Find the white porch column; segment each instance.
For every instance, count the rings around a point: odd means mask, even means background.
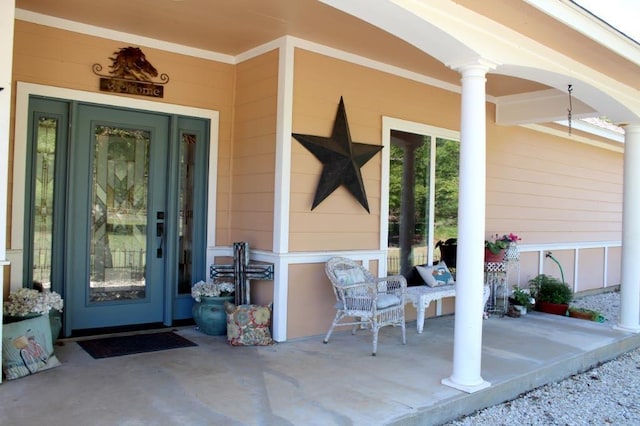
[[[619,324],[615,328],[636,333],[640,332],[640,264],[638,260],[640,256],[640,124],[634,124],[625,126],[624,172],[623,183],[623,209],[622,232],[622,279],[620,289],[621,303]]]
[[[0,3],[0,26],[3,34],[0,38],[0,75],[0,127],[0,307],[3,303],[4,269],[9,263],[6,257],[6,236],[7,220],[6,215],[7,209],[8,181],[9,133],[10,114],[11,106],[13,41],[15,10],[15,0],[5,0]],[[2,321],[0,317],[0,355],[2,352]]]
[[[483,380],[481,373],[482,330],[484,271],[484,246],[486,190],[486,124],[485,75],[491,67],[487,63],[475,62],[456,68],[462,75],[462,90],[460,150],[458,228],[456,282],[455,317],[453,363],[453,371],[450,377],[442,380],[443,384],[470,393],[489,387],[490,383]]]

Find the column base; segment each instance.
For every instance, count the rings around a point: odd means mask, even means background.
[[[624,326],[620,324],[617,324],[613,326],[613,329],[627,332],[636,333],[640,333],[640,326],[628,327]]]
[[[483,380],[478,384],[474,385],[466,385],[455,382],[450,378],[446,378],[441,380],[441,384],[469,393],[473,393],[487,388],[491,386],[491,383]]]

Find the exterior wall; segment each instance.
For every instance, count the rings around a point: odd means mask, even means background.
[[[603,241],[621,240],[622,218],[622,189],[623,155],[618,153],[554,137],[518,127],[501,127],[488,123],[487,170],[487,219],[486,228],[488,233],[515,233],[522,237],[522,244]]]
[[[533,131],[522,127],[507,127],[495,125],[495,106],[487,103],[487,235],[514,232],[523,238],[520,271],[510,278],[510,285],[523,284],[540,272],[560,277],[557,264],[532,247],[548,247],[562,264],[565,279],[572,287],[578,274],[582,280],[577,292],[619,284],[619,248],[607,250],[607,273],[605,278],[604,248],[575,250],[572,246],[585,243],[619,241],[621,237],[622,202],[622,154]],[[382,115],[454,130],[459,129],[459,95],[381,72],[296,48],[295,63],[293,133],[330,136],[339,99],[343,96],[353,142],[380,144]],[[294,139],[292,145],[290,251],[374,250],[379,248],[380,177],[381,156],[377,155],[361,170],[372,214],[367,213],[344,188],[339,188],[314,210],[310,209],[322,167],[319,161]],[[287,338],[326,333],[334,314],[331,287],[321,264],[289,266],[288,317]],[[451,298],[442,301],[441,314],[453,313],[455,301]],[[408,320],[415,320],[415,310],[408,306]],[[436,314],[436,303],[427,310],[427,317]],[[567,245],[564,249],[554,250],[554,244]]]
[[[532,245],[551,245],[544,252],[551,251],[562,266],[566,282],[577,292],[620,284],[620,250],[607,251],[607,277],[604,276],[605,252],[604,247],[579,249],[578,255],[573,247],[564,249],[563,245],[588,245],[592,242],[620,241],[622,228],[623,154],[556,137],[519,127],[504,127],[493,124],[490,110],[487,131],[487,190],[486,235],[515,233],[520,236],[523,250]],[[520,264],[520,285],[524,284],[539,273],[537,252],[522,257]],[[561,279],[558,265],[550,259],[544,258],[542,272]],[[552,245],[561,245],[555,250]]]
[[[622,251],[621,247],[616,247],[608,250],[607,253],[606,271],[604,286],[615,286],[621,284],[621,271]]]
[[[321,335],[327,332],[335,315],[335,300],[330,283],[325,275],[323,262],[317,264],[295,265],[289,265],[289,286],[287,310],[288,316],[287,336],[289,339],[304,336]]]
[[[295,57],[292,132],[324,136],[331,135],[339,100],[343,97],[352,141],[374,145],[382,143],[382,116],[388,116],[457,130],[459,118],[459,95],[433,87],[301,49],[295,49]],[[381,154],[374,156],[361,170],[370,209],[370,215],[345,188],[340,187],[311,212],[311,207],[322,168],[321,164],[310,152],[294,139],[291,150],[291,183],[289,252],[314,252],[332,250],[379,250],[381,186]],[[324,264],[289,265],[288,300],[287,308],[288,316],[287,338],[326,334],[335,313],[335,301],[330,284],[324,272]],[[444,299],[441,312],[450,314],[453,310],[453,299]],[[407,306],[407,320],[415,320],[415,308]],[[434,316],[435,303],[427,310],[427,315]],[[377,265],[372,262],[368,267],[375,274]]]
[[[377,145],[381,144],[382,116],[391,116],[448,128],[458,128],[458,95],[395,76],[300,49],[296,49],[295,55],[293,133],[327,136],[331,134],[339,100],[343,97],[352,140],[356,142]],[[381,154],[374,156],[361,170],[371,214],[367,212],[345,188],[340,187],[312,211],[310,211],[322,166],[319,161],[299,143],[293,140],[292,147],[290,225],[289,247],[291,252],[302,251],[379,249],[381,165]]]
[[[605,266],[604,261],[604,249],[586,249],[579,252],[578,274],[580,278],[579,284],[574,290],[578,292],[600,288],[602,285],[602,278]],[[574,285],[576,284],[576,280],[574,278]]]
[[[273,237],[276,134],[278,77],[278,49],[241,63],[237,67],[235,107],[234,112],[234,127],[231,177],[232,199],[229,236],[234,240],[219,240],[220,244],[228,245],[235,241],[248,241],[250,248],[272,250]]]
[[[496,127],[494,107],[488,104],[487,135],[487,234],[515,232],[523,238],[523,245],[565,244],[620,240],[622,199],[622,155],[518,127]],[[276,115],[278,82],[278,52],[272,51],[234,66],[147,48],[142,49],[156,68],[172,77],[161,102],[205,108],[220,111],[217,213],[217,245],[229,245],[234,241],[249,241],[251,248],[272,250]],[[343,95],[352,138],[356,143],[381,144],[383,115],[453,130],[459,129],[460,95],[369,68],[295,48],[292,132],[330,136],[339,100]],[[381,155],[375,155],[362,169],[371,215],[343,188],[339,188],[312,212],[310,209],[322,166],[301,144],[292,140],[289,252],[322,252],[380,249]],[[108,56],[125,44],[16,20],[13,80],[98,92],[98,78],[90,71],[94,62],[109,66]],[[325,334],[333,317],[333,296],[321,263],[288,265],[287,338]],[[564,267],[565,278],[571,285],[576,277],[593,277],[580,284],[578,292],[602,286],[595,277],[606,276],[606,285],[619,284],[620,249],[608,250],[606,270],[603,264],[605,254],[591,249],[577,255],[573,249],[552,250]],[[533,250],[522,255],[520,284],[539,272],[539,253]],[[258,304],[271,302],[273,283],[257,284],[252,295]],[[549,259],[542,260],[543,272],[557,275],[557,266]],[[453,298],[442,303],[442,314],[453,312]],[[410,307],[408,319],[415,319],[415,311]],[[435,303],[426,314],[435,315]],[[10,180],[9,203],[13,186]],[[10,170],[14,167],[11,153]]]

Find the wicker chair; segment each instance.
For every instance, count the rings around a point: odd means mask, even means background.
[[[352,334],[355,334],[357,328],[370,328],[373,334],[373,350],[372,355],[376,356],[379,328],[389,325],[401,326],[402,332],[402,342],[406,345],[405,306],[406,279],[400,275],[377,278],[373,277],[367,269],[350,259],[339,257],[333,257],[325,265],[326,273],[330,280],[337,301],[335,305],[336,315],[324,340],[326,344],[336,326],[352,325]],[[342,322],[346,317],[346,321]]]

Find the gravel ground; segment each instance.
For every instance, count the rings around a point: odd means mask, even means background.
[[[575,375],[559,382],[546,385],[524,394],[513,400],[477,412],[446,424],[450,426],[506,425],[640,425],[640,349],[636,349],[584,373]],[[612,325],[617,324],[620,305],[620,296],[618,292],[609,292],[576,299],[570,305],[600,311],[606,319],[604,323]]]

